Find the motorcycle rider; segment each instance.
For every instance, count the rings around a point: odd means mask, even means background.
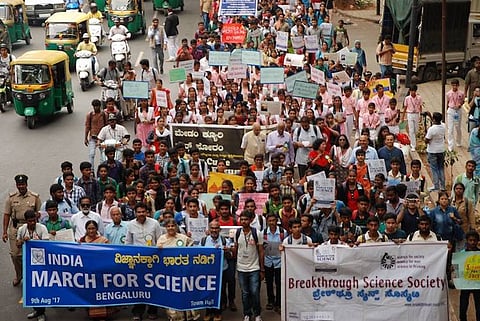
[[[99,11],[98,10],[97,4],[94,2],[93,1],[90,5],[90,10],[87,14],[88,20],[94,18],[99,20],[101,24],[103,21],[103,16],[101,12]]]
[[[15,56],[10,53],[9,49],[7,44],[3,43],[1,44],[0,45],[0,74],[2,74],[6,76],[7,95],[7,100],[11,101],[11,89],[10,78],[9,76],[11,72],[11,68],[10,66],[11,62],[15,60],[16,58]],[[3,112],[5,111],[2,105],[0,103],[0,111]]]
[[[116,149],[121,153],[117,153],[120,157],[128,142],[130,135],[125,127],[117,124],[117,115],[113,114],[108,114],[108,125],[102,128],[99,133],[97,137],[97,146],[101,146],[101,144],[107,140],[114,140],[116,143]],[[105,160],[104,155],[102,155],[102,161]],[[116,157],[117,161],[119,159]]]
[[[114,35],[119,34],[123,35],[128,39],[130,39],[131,35],[130,31],[123,25],[121,23],[120,18],[115,18],[114,23],[116,24],[110,28],[108,39],[110,39],[111,40]]]
[[[92,42],[90,42],[90,36],[87,32],[82,35],[83,42],[80,42],[77,47],[76,52],[82,51],[83,50],[90,51],[92,54],[91,58],[92,66],[92,74],[95,75],[96,73],[95,67],[96,59],[95,55],[97,54],[97,50],[96,45]]]
[[[111,59],[108,63],[108,67],[105,67],[100,70],[96,76],[97,76],[97,81],[101,83],[106,81],[108,80],[112,80],[120,84],[120,73],[116,66],[116,61]]]

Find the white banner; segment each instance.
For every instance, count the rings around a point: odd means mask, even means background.
[[[399,245],[388,243],[362,245],[356,249],[341,245],[329,251],[317,251],[312,247],[286,246],[282,254],[282,321],[314,321],[329,320],[336,321],[351,320],[354,315],[354,320],[383,321],[448,321],[447,293],[448,287],[445,275],[447,256],[447,242],[442,242],[422,243],[406,243]]]

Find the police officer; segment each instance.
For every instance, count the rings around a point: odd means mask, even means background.
[[[22,250],[16,244],[16,236],[18,228],[25,223],[24,215],[27,210],[33,210],[36,212],[40,211],[41,201],[38,194],[28,190],[27,185],[28,178],[25,174],[20,174],[15,176],[17,192],[10,193],[5,203],[5,206],[3,222],[3,231],[2,238],[5,243],[9,239],[10,253],[15,270],[16,276],[13,282],[13,286],[18,286],[22,279]]]

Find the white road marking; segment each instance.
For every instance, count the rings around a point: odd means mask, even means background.
[[[138,67],[140,65],[140,61],[143,57],[144,52],[142,51],[140,51],[140,52],[137,59],[135,63],[135,67]]]

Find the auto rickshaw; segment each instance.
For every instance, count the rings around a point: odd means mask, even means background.
[[[108,0],[107,5],[108,26],[112,27],[116,18],[119,18],[122,24],[126,26],[129,31],[133,34],[141,31],[144,35],[146,31],[146,26],[145,15],[143,5],[143,0]]]
[[[84,33],[88,33],[88,15],[82,12],[59,12],[54,14],[45,21],[45,45],[47,50],[60,50],[66,52],[69,58],[70,67],[73,71],[76,61],[75,53],[78,44],[82,41],[81,38]]]
[[[24,4],[23,0],[0,0],[0,18],[8,31],[9,38],[8,40],[10,44],[14,43],[20,40],[24,40],[28,46],[31,40],[31,33],[30,28],[28,24],[28,19],[26,13],[26,8]]]
[[[184,0],[152,0],[153,5],[153,9],[154,11],[159,10],[163,10],[165,16],[169,15],[168,14],[168,8],[177,9],[181,9],[179,10],[184,11]]]
[[[13,72],[12,85],[14,107],[17,114],[26,118],[28,128],[33,129],[38,119],[48,117],[60,112],[63,107],[67,108],[68,113],[72,113],[74,105],[73,98],[74,97],[69,69],[69,57],[65,52],[59,51],[33,50],[22,55],[12,62],[12,68]]]

